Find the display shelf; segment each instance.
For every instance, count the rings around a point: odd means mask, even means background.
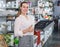
[[[37,45],[37,40],[38,36],[34,35],[34,39],[33,37],[34,41],[34,47],[38,46]]]
[[[41,35],[41,42],[44,38],[44,35],[45,34]]]
[[[5,21],[15,21],[15,19],[8,19]]]
[[[51,35],[53,31],[54,27],[54,21],[48,20],[42,20],[41,22],[41,20],[35,25],[35,29],[40,30],[40,42],[42,46],[44,45]],[[43,26],[40,26],[41,25]]]
[[[4,25],[6,22],[7,26],[6,24],[7,28],[8,29],[6,29],[8,34],[9,32],[10,34],[15,33],[11,30],[14,30],[14,23],[16,16],[15,15],[11,16],[13,15],[8,15],[6,16],[0,16],[0,17],[3,21],[3,18],[5,22]],[[1,26],[1,28],[2,28],[2,27]]]
[[[39,0],[38,3],[38,8],[37,6],[38,10],[38,15],[41,14],[42,14],[43,18],[46,18],[44,16],[52,17],[49,15],[53,15],[53,2],[48,0]],[[40,18],[41,20],[41,17]],[[48,19],[49,19],[49,18],[48,17]]]
[[[45,30],[44,39],[42,46],[44,45],[51,35],[53,31],[54,27],[54,22],[50,23],[44,30]]]
[[[18,12],[19,8],[6,8],[6,10],[17,10]]]
[[[5,40],[8,46],[8,47],[11,46],[11,47],[14,46],[14,35],[12,34],[3,34]]]
[[[7,33],[12,32],[10,33],[14,33],[14,31],[8,31]]]
[[[36,44],[35,42],[34,47],[37,47],[37,43]]]
[[[7,46],[10,47],[15,47],[13,46]]]
[[[10,0],[6,2],[6,9],[8,9],[12,10],[13,9],[14,10],[19,8],[19,3],[20,3],[25,0]]]

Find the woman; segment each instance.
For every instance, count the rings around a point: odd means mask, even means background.
[[[33,41],[34,29],[34,17],[30,15],[27,15],[28,9],[28,3],[27,2],[23,2],[20,4],[20,8],[18,9],[20,9],[18,13],[18,17],[16,18],[14,28],[14,34],[16,37],[20,36],[21,38],[20,37],[19,47],[33,47]]]

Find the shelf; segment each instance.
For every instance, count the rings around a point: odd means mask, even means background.
[[[0,16],[1,17],[7,17],[5,16]]]
[[[9,16],[5,15],[6,16],[0,15],[0,17],[15,17],[17,16],[13,15],[10,16],[10,14],[8,14]]]
[[[41,40],[45,39],[44,38],[44,35],[41,35]]]
[[[13,46],[7,46],[10,47],[15,47]]]
[[[5,8],[8,10],[20,10],[17,8]]]
[[[7,31],[8,35],[10,33],[14,33],[14,31]]]
[[[35,47],[37,46],[37,43],[35,43],[34,46]]]
[[[38,8],[40,11],[39,11],[39,14],[41,12],[43,16],[47,15],[48,16],[49,13],[52,13],[50,12],[51,11],[50,9],[52,8],[53,11],[53,3],[48,0],[45,1],[44,0],[41,1],[39,0],[38,2]],[[48,9],[47,11],[46,9]],[[45,15],[43,15],[44,13]],[[43,12],[46,12],[46,13]],[[52,14],[49,14],[52,15]],[[49,12],[49,13],[48,12]],[[46,13],[47,13],[47,14]]]
[[[10,33],[14,33],[14,31],[7,31],[8,35]]]
[[[15,19],[7,19],[7,21],[15,21]]]

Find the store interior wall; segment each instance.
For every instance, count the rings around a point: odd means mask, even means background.
[[[54,14],[52,15],[57,16],[59,16],[60,14],[60,6],[57,6],[57,4],[59,0],[52,0],[54,4]]]

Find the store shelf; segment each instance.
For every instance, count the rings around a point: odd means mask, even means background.
[[[54,25],[54,21],[52,20],[42,20],[40,21],[36,24],[35,29],[40,30],[41,30],[40,35],[41,38],[40,39],[42,42],[42,46],[43,46],[51,35],[53,31]],[[40,43],[41,43],[41,42],[40,41]]]
[[[34,47],[37,47],[37,43],[36,44],[35,42]]]
[[[9,31],[6,33],[14,33],[14,31]]]
[[[15,19],[8,19],[5,21],[15,21]]]
[[[2,15],[3,16],[1,16],[0,14],[0,17],[7,17]]]
[[[40,21],[35,25],[35,29],[42,29],[42,30],[52,22],[53,21],[47,20],[42,20]]]
[[[44,38],[43,45],[44,45],[51,35],[53,31],[54,27],[54,22],[52,22],[43,30],[45,31]]]
[[[39,0],[38,3],[38,8],[37,6],[38,10],[38,15],[41,14],[42,14],[42,15],[45,20],[44,16],[46,16],[51,17],[51,16],[53,13],[53,2],[48,0],[43,1],[45,0]],[[40,18],[41,20],[41,17]],[[49,19],[49,18],[48,17],[48,19]]]
[[[41,35],[41,40],[40,38],[41,42],[44,38],[44,35],[45,34]]]
[[[7,46],[10,47],[15,47],[13,46]]]
[[[7,34],[14,34],[14,30],[11,31],[7,30]]]

